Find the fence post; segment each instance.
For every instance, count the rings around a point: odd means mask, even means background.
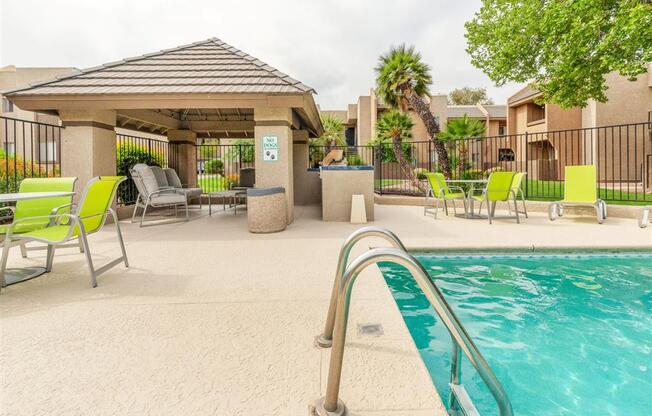
[[[383,193],[383,178],[382,163],[383,165],[382,157],[382,153],[381,144],[378,144],[376,148],[376,162],[378,166],[379,175],[378,184],[379,194],[382,195]]]
[[[431,172],[432,172],[432,140],[428,140],[428,171]]]
[[[529,142],[528,133],[526,130],[525,135],[525,170],[526,174],[525,191],[525,198],[528,199],[529,195],[529,182],[531,178],[530,177],[529,167],[528,152]]]

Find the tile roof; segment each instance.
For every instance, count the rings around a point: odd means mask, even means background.
[[[489,105],[483,104],[482,107],[488,112],[490,117],[493,118],[506,118],[507,116],[507,106],[505,105]]]
[[[448,118],[462,118],[466,114],[471,118],[486,118],[485,114],[475,105],[448,105]]]
[[[249,93],[292,94],[315,93],[312,88],[257,59],[215,38],[119,61],[83,70],[79,70],[71,74],[5,92],[9,95],[61,95],[84,94],[199,93]]]

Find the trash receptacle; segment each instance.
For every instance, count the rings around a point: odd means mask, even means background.
[[[284,187],[275,187],[273,188],[255,188],[247,190],[247,207],[248,227],[250,232],[255,233],[270,233],[282,231],[287,227],[287,202]]]

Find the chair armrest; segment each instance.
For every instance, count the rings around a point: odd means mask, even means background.
[[[460,191],[458,192],[461,192],[466,195],[466,192],[462,187],[458,186],[448,186],[448,190],[450,191],[456,189]]]
[[[151,193],[150,192],[147,196],[147,200],[150,201],[152,197],[152,196],[156,196],[161,194],[170,193],[177,193],[177,192],[176,188],[172,188],[170,189],[160,189]]]
[[[53,217],[57,217],[60,215],[59,211],[65,208],[69,208],[70,212],[72,212],[72,209],[78,205],[75,203],[68,203],[70,204],[66,204],[53,208],[51,211],[50,216]],[[51,219],[48,225],[49,226],[56,225],[56,222],[52,219]]]
[[[2,206],[4,207],[0,207],[0,211],[5,210],[9,210],[13,212],[11,213],[15,213],[15,207],[13,206]]]

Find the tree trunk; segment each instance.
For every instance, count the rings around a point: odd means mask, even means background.
[[[440,131],[438,123],[428,106],[421,97],[408,90],[405,95],[410,105],[414,110],[423,122],[434,145],[438,156],[438,163],[443,173],[447,179],[451,179],[451,168],[447,150],[444,143],[436,137]]]
[[[401,169],[412,185],[414,187],[420,191],[423,191],[421,184],[415,174],[411,167],[409,161],[405,157],[402,146],[402,140],[400,136],[393,136],[392,141],[393,151]]]

